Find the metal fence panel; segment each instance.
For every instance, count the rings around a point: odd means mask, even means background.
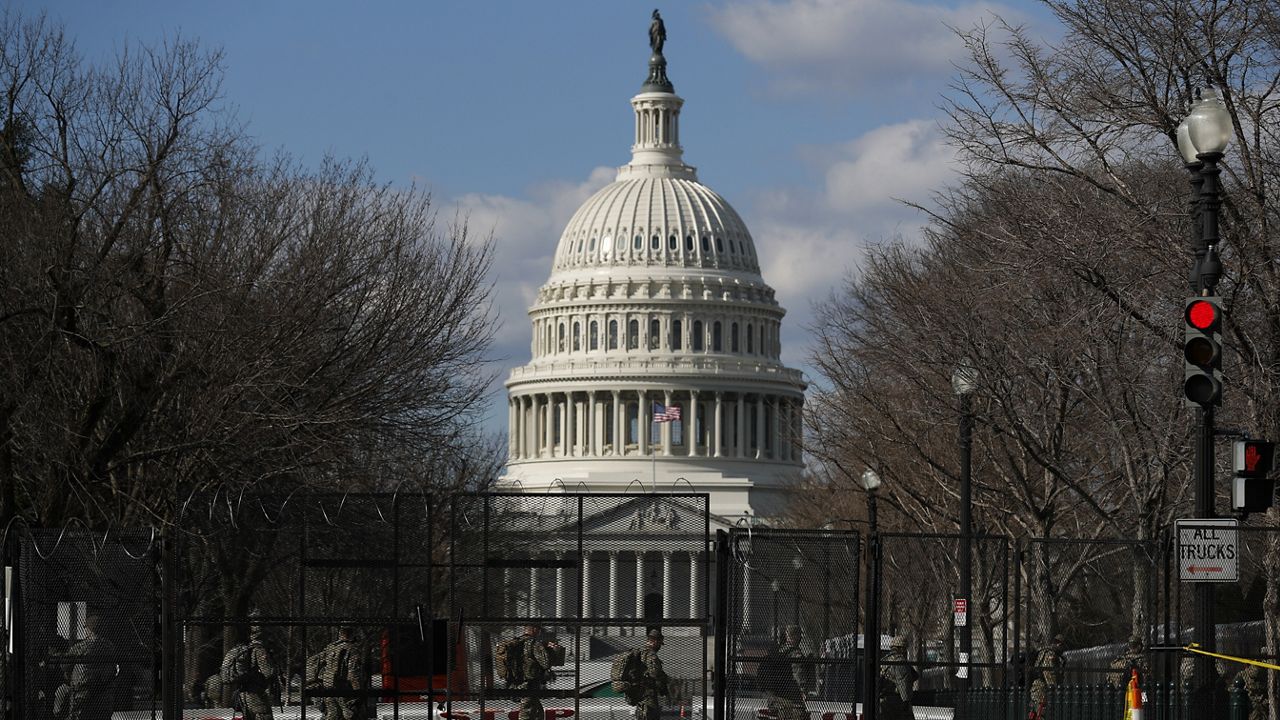
[[[22,536],[19,573],[20,652],[24,653],[22,696],[15,699],[19,716],[36,720],[66,717],[109,717],[113,712],[155,710],[159,692],[155,652],[157,619],[156,554],[151,533],[128,532],[103,535],[73,530],[32,530]]]

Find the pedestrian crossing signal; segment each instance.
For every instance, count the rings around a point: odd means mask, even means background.
[[[1232,505],[1234,510],[1245,513],[1265,511],[1273,504],[1274,488],[1274,480],[1269,477],[1274,462],[1275,446],[1273,442],[1258,440],[1236,440],[1233,446],[1233,467],[1234,473],[1232,493]]]

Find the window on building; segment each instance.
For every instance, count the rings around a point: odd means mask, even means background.
[[[765,331],[763,323],[762,325],[758,327],[758,331],[759,353],[762,355],[767,355],[765,340]]]
[[[594,236],[590,239],[589,246],[589,253],[594,253],[596,249],[597,240]]]
[[[651,250],[656,251],[661,249],[661,241],[660,236],[654,234],[651,239]]]
[[[746,350],[748,354],[754,354],[754,339],[753,332],[754,328],[751,324],[747,324],[746,329]]]
[[[701,247],[703,255],[709,254],[710,250],[710,241],[708,236],[704,235],[701,239]]]
[[[626,405],[627,423],[627,444],[638,444],[639,438],[639,407],[637,403],[629,403]]]
[[[594,351],[598,349],[598,322],[594,320],[589,323],[589,336],[588,340],[589,344],[589,350]]]
[[[676,251],[678,247],[678,240],[676,235],[670,235],[668,241],[668,250],[672,252]]]
[[[719,255],[724,253],[723,237],[716,237],[715,240],[716,250]]]
[[[643,250],[643,239],[641,235],[636,235],[633,242],[633,250],[637,252]]]
[[[694,239],[692,235],[687,235],[685,239],[685,252],[691,254],[694,250]]]
[[[618,347],[618,324],[616,320],[609,320],[608,341],[608,350],[616,350]]]
[[[572,350],[576,352],[581,350],[581,326],[579,322],[575,321],[573,324],[572,337]]]
[[[682,350],[682,322],[679,320],[673,320],[672,323],[671,349],[677,351]]]
[[[639,345],[639,327],[638,320],[633,319],[628,322],[627,331],[627,349],[631,350],[638,349]]]
[[[715,321],[712,326],[712,352],[722,352],[722,330],[720,321]]]
[[[661,324],[660,320],[655,318],[650,320],[648,341],[650,350],[656,350],[660,348],[661,330]]]
[[[565,349],[565,327],[564,323],[559,323],[557,337],[557,351],[562,353]]]
[[[559,403],[553,405],[552,445],[558,445],[561,443],[561,407]]]
[[[692,350],[696,352],[702,352],[704,349],[704,344],[703,325],[702,321],[694,321],[693,325],[692,344]]]
[[[739,339],[739,324],[735,322],[731,324],[730,343],[730,348],[731,352],[736,353],[740,352]]]
[[[670,424],[671,428],[671,442],[673,446],[684,446],[684,440],[683,426],[685,414],[684,411],[685,409],[682,403],[673,403],[672,406],[678,408],[681,413],[681,420],[672,421]]]

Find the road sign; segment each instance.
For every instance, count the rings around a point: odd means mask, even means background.
[[[1182,582],[1238,582],[1238,532],[1236,519],[1182,519],[1175,522],[1178,540],[1179,575]]]
[[[954,627],[962,627],[967,625],[967,608],[968,602],[966,598],[954,598]]]

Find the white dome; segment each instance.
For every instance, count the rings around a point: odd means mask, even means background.
[[[619,169],[617,180],[593,195],[577,210],[561,235],[550,275],[529,312],[532,328],[531,361],[509,375],[509,459],[504,487],[534,493],[568,489],[623,493],[637,486],[709,493],[712,513],[728,516],[775,513],[804,466],[800,443],[805,384],[800,372],[781,363],[781,322],[785,313],[761,276],[753,239],[741,217],[721,196],[698,181],[695,169],[683,163],[678,120],[683,101],[673,93],[657,54],[651,60],[650,82],[631,100],[636,120],[631,162]]]
[[[568,223],[557,248],[553,273],[588,268],[633,268],[639,266],[694,268],[722,268],[758,274],[759,268],[753,240],[740,216],[721,196],[695,179],[647,172],[644,176],[621,179],[603,188],[583,204]]]

